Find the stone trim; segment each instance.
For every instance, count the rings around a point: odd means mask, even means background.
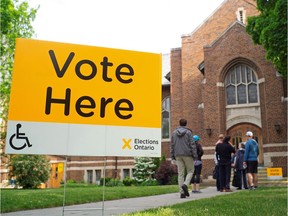
[[[96,161],[94,160],[92,161],[73,161],[67,162],[68,165],[75,164],[91,164],[91,163],[95,164],[99,163],[97,164],[101,163],[102,164],[106,162],[103,160]],[[129,162],[127,163],[131,162],[135,163],[135,160],[134,159],[130,160],[119,160],[118,158],[118,163],[121,162],[121,163],[125,162]],[[115,163],[115,160],[108,160],[107,159],[106,164],[109,163]]]
[[[212,146],[214,147],[210,146],[208,147],[202,147],[204,151],[205,150],[215,150],[215,147],[217,146]]]
[[[217,82],[216,85],[218,87],[225,87],[225,86],[223,82]]]
[[[287,147],[288,145],[287,143],[275,143],[273,144],[263,144],[263,148],[278,147]]]
[[[67,171],[78,171],[83,170],[81,171],[92,170],[104,170],[104,167],[102,166],[81,167],[78,167],[75,166],[71,167],[67,167]],[[135,167],[134,165],[120,166],[118,164],[117,169],[117,170],[126,169],[134,169]],[[109,170],[115,170],[115,166],[106,166],[106,171]]]
[[[202,160],[204,160],[213,159],[214,161],[214,154],[209,154],[205,155],[205,152],[203,156],[202,155]]]

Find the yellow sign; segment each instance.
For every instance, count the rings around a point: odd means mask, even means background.
[[[267,176],[270,177],[279,177],[277,176],[282,177],[283,176],[282,172],[282,168],[267,168]]]
[[[161,157],[161,152],[161,72],[161,55],[150,53],[113,49],[26,39],[17,39],[16,45],[9,111],[5,154],[12,154],[76,155],[87,156],[126,156]]]
[[[106,125],[123,126],[136,126],[161,128],[161,55],[157,54],[123,50],[43,41],[26,39],[17,39],[16,43],[15,60],[13,75],[10,106],[9,111],[9,120],[17,120],[37,122],[49,122]]]

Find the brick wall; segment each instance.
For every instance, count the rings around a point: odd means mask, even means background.
[[[265,50],[260,46],[254,44],[251,38],[245,31],[245,26],[241,23],[236,22],[236,12],[240,8],[244,11],[246,18],[258,14],[255,1],[227,0],[209,17],[195,30],[189,35],[182,36],[182,47],[171,50],[171,109],[172,117],[171,122],[171,132],[178,126],[178,120],[182,117],[188,119],[188,125],[196,134],[200,135],[203,147],[212,147],[216,141],[219,133],[225,134],[229,128],[226,128],[226,115],[225,88],[221,85],[224,81],[227,70],[234,64],[242,62],[254,69],[258,77],[261,81],[259,88],[261,116],[261,128],[263,144],[268,143],[287,143],[287,104],[280,99],[284,96],[284,91],[281,78],[276,76],[276,71],[272,64],[265,59]],[[214,166],[210,159],[206,159],[203,163],[203,176],[208,176]],[[277,122],[284,128],[280,133],[276,133],[273,125]],[[204,73],[199,72],[198,66],[204,61]],[[205,129],[209,127],[212,129],[212,135],[208,136]],[[274,163],[278,165],[277,159],[273,158]],[[209,152],[207,158],[211,158],[211,152]],[[278,161],[282,160],[280,156]]]
[[[215,139],[217,139],[218,133],[223,131],[224,127],[215,132],[216,135],[212,137],[206,137],[206,128],[210,125],[206,125],[203,121],[203,109],[197,107],[204,102],[202,98],[207,96],[206,94],[202,95],[203,84],[202,83],[204,78],[210,79],[210,77],[205,76],[199,71],[198,66],[204,59],[203,47],[209,45],[221,35],[236,19],[236,11],[240,8],[244,8],[247,17],[258,13],[255,6],[255,2],[253,0],[247,1],[243,1],[229,0],[231,1],[226,1],[204,22],[194,31],[190,35],[182,36],[182,41],[181,54],[179,49],[171,51],[171,91],[172,105],[171,109],[172,115],[172,126],[175,128],[178,124],[178,120],[182,117],[187,118],[189,127],[192,128],[195,134],[199,134],[203,139],[204,145],[211,145],[208,143],[214,143]],[[211,102],[215,101],[213,98]]]

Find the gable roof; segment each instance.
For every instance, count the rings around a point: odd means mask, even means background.
[[[230,0],[224,0],[212,13],[197,26],[191,33],[186,34],[182,34],[181,37],[184,37],[193,35],[194,33],[195,32],[211,18],[219,9],[220,8],[228,1]]]
[[[241,22],[237,20],[234,22],[224,31],[209,45],[205,45],[204,48],[206,47],[207,48],[211,47],[221,39],[221,37],[222,37],[230,30],[237,25],[241,25],[244,28],[247,26]],[[203,74],[205,73],[205,60],[203,60],[198,66],[199,71]]]
[[[246,25],[241,22],[237,20],[234,22],[224,31],[209,45],[203,46],[206,47],[211,47],[224,35],[231,29],[236,25],[238,24],[239,25],[244,26],[242,27],[246,28]]]

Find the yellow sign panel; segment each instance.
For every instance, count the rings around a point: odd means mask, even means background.
[[[11,97],[8,120],[39,122],[49,122],[124,126],[135,126],[161,128],[161,55],[157,54],[123,50],[70,44],[24,39],[17,39],[12,84]]]
[[[282,168],[267,168],[267,176],[269,177],[273,177],[277,176],[282,177],[283,176],[282,172]]]

